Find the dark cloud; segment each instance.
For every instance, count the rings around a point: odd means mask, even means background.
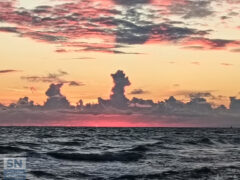
[[[117,50],[115,49],[118,47],[111,48],[113,47],[108,48],[110,47],[98,47],[86,46],[88,47],[84,47],[84,49],[80,50],[81,51],[93,51],[107,53],[122,54],[130,54],[134,55],[134,54],[136,55],[141,54],[143,53],[132,52],[128,52]],[[78,49],[77,52],[79,52],[79,51]]]
[[[125,87],[130,85],[131,84],[128,78],[123,71],[119,70],[114,74],[111,74],[112,77],[114,82],[114,87],[112,89],[112,96],[111,94],[110,98],[114,105],[116,103],[117,106],[125,106],[128,101],[128,100],[125,96]]]
[[[33,9],[19,8],[14,1],[5,1],[0,3],[0,21],[13,25],[13,27],[0,27],[0,32],[6,32],[15,33],[20,37],[26,37],[41,42],[59,45],[63,48],[55,50],[59,53],[73,52],[92,51],[105,53],[126,54],[141,54],[138,52],[129,52],[118,48],[123,45],[127,45],[127,48],[134,44],[155,43],[172,43],[180,45],[186,48],[197,49],[224,49],[234,44],[240,44],[235,40],[205,38],[206,35],[211,35],[212,30],[204,28],[195,29],[186,22],[190,19],[199,18],[203,18],[214,15],[214,11],[212,7],[212,1],[202,0],[157,1],[153,0],[113,0],[99,1],[96,4],[94,0],[78,1],[71,1],[63,0],[61,4],[50,6],[39,6]],[[91,38],[101,40],[94,43],[83,41],[81,40]],[[179,21],[172,20],[175,15],[179,17]],[[186,41],[189,44],[186,46]]]
[[[203,18],[211,15],[215,12],[211,9],[211,1],[203,0],[197,0],[199,1],[193,0],[189,0],[187,1],[186,1],[185,5],[181,6],[177,6],[172,9],[172,12],[175,13],[177,12],[178,13],[183,15],[183,18],[189,19],[190,18]]]
[[[69,101],[67,100],[65,96],[62,95],[60,91],[63,84],[51,84],[49,88],[46,92],[46,94],[48,97],[48,98],[43,107],[46,109],[71,109]]]
[[[177,114],[182,112],[183,110],[184,103],[180,101],[176,100],[176,98],[172,96],[170,97],[163,102],[159,102],[156,109],[154,109],[154,113],[167,114]]]
[[[68,84],[70,86],[80,86],[85,85],[82,82],[72,81],[67,80],[63,79],[63,75],[64,76],[68,75],[68,73],[64,71],[60,70],[56,73],[50,73],[46,76],[25,76],[21,77],[21,78],[30,82],[35,82],[52,83],[59,83]]]
[[[39,32],[33,32],[21,33],[21,35],[19,36],[25,37],[29,37],[35,40],[45,42],[54,43],[58,43],[63,42],[67,40],[67,38],[63,36],[51,35],[51,34],[47,32],[43,32],[37,31]]]
[[[224,20],[229,19],[231,17],[225,16],[221,16],[221,19]]]
[[[114,86],[112,89],[112,93],[110,97],[110,100],[104,100],[100,98],[99,99],[99,104],[108,105],[110,105],[117,108],[127,108],[129,101],[126,97],[125,94],[125,87],[130,85],[131,84],[128,78],[123,71],[119,70],[114,74],[111,74],[112,78],[113,78]]]
[[[155,24],[150,23],[152,22],[147,22],[141,23],[142,25],[135,24],[131,22],[129,22],[125,20],[120,20],[122,21],[117,21],[118,27],[116,34],[117,37],[116,40],[117,43],[130,44],[143,44],[147,42],[147,41],[152,42],[150,41],[158,42],[167,41],[176,42],[187,37],[189,37],[199,35],[203,35],[209,33],[206,31],[198,31],[200,30],[184,27],[178,27],[167,23]]]
[[[142,90],[144,89],[135,89],[131,91],[130,94],[134,95],[141,94],[145,94],[150,92],[146,91]]]
[[[70,81],[69,84],[69,86],[81,86],[82,84],[75,81]]]
[[[206,91],[202,91],[186,90],[178,90],[172,93],[175,96],[185,96],[187,98],[191,98],[189,99],[196,98],[208,98],[212,97],[211,98],[213,97],[212,92],[215,92],[212,90]]]
[[[194,113],[199,114],[206,112],[210,112],[212,109],[211,104],[207,102],[208,101],[204,98],[200,97],[195,97],[191,99],[192,100],[185,105],[194,112]]]
[[[193,92],[189,94],[189,96],[191,99],[200,98],[212,97],[214,96],[210,93],[212,92]]]
[[[236,112],[240,112],[240,99],[238,99],[235,97],[230,97],[230,110]]]
[[[60,92],[60,88],[61,88],[63,84],[51,84],[49,88],[46,92],[46,94],[48,97],[61,96],[62,96]]]
[[[67,75],[67,73],[62,71],[57,72],[59,73],[50,73],[46,76],[24,76],[20,78],[27,80],[31,82],[38,82],[51,83],[59,82],[63,81],[59,78],[66,75]]]
[[[140,108],[138,109],[145,108],[151,108],[156,104],[151,100],[147,100],[141,99],[134,97],[130,102],[129,107],[132,108]]]
[[[20,98],[16,104],[16,108],[33,108],[34,106],[34,102],[28,99],[30,98],[27,97],[23,97],[25,98]]]
[[[19,33],[18,28],[14,27],[0,27],[0,32],[6,32],[15,33]]]
[[[129,1],[123,0],[112,0],[117,4],[127,6],[133,5],[134,6],[138,4],[148,4],[152,1],[150,0],[127,0]]]
[[[20,72],[18,70],[8,69],[4,70],[0,70],[0,74],[5,74],[9,73]]]
[[[110,99],[106,100],[99,98],[99,102],[95,104],[84,104],[81,99],[77,105],[72,107],[66,97],[62,95],[61,90],[63,83],[51,83],[47,91],[46,90],[47,99],[44,105],[36,105],[27,97],[21,98],[15,103],[11,104],[8,106],[0,105],[0,124],[4,123],[7,124],[10,122],[17,122],[14,120],[18,117],[18,121],[27,122],[24,120],[28,119],[28,122],[37,122],[42,126],[41,120],[54,120],[55,125],[64,118],[65,123],[71,120],[71,118],[76,118],[78,120],[85,115],[89,118],[93,115],[127,115],[130,119],[136,115],[141,119],[144,117],[150,124],[154,122],[163,123],[162,118],[167,119],[174,117],[178,119],[178,121],[170,121],[173,123],[177,123],[192,122],[196,122],[200,125],[203,121],[206,126],[213,124],[221,126],[222,124],[227,125],[227,122],[231,122],[237,126],[237,121],[234,120],[240,117],[240,100],[235,97],[230,97],[230,108],[226,108],[224,105],[214,106],[206,99],[222,100],[223,96],[216,96],[212,95],[211,91],[199,92],[191,92],[187,91],[177,93],[190,97],[189,101],[185,102],[178,100],[173,96],[171,96],[166,100],[159,102],[155,102],[151,99],[147,100],[134,97],[130,101],[125,95],[125,87],[130,86],[130,82],[124,71],[119,70],[110,76],[113,78],[114,85],[112,89],[112,94],[110,95]],[[63,74],[67,74],[65,71],[59,71]],[[64,116],[68,116],[67,120]],[[166,123],[171,123],[166,121],[163,121]]]
[[[233,46],[240,45],[240,41],[225,39],[219,39],[201,38],[189,38],[184,40],[186,45],[190,45],[189,46],[185,46],[185,48],[192,48],[205,50],[206,49],[222,49]],[[202,46],[197,46],[200,44]],[[196,47],[198,48],[195,48]]]
[[[186,49],[190,49],[199,50],[203,50],[205,48],[202,46],[186,46],[182,48]]]

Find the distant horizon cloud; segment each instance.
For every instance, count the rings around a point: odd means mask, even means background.
[[[46,93],[47,99],[43,105],[36,105],[27,97],[21,98],[15,103],[13,103],[8,106],[0,105],[0,126],[9,122],[9,126],[17,122],[13,119],[16,118],[19,124],[22,120],[26,123],[25,117],[33,125],[37,122],[40,126],[42,118],[46,124],[46,119],[51,119],[49,126],[52,125],[52,117],[56,126],[57,122],[56,116],[63,126],[63,121],[61,118],[65,119],[66,125],[71,126],[71,120],[74,119],[74,123],[77,123],[77,127],[81,125],[81,121],[77,122],[78,116],[81,120],[83,116],[88,117],[92,116],[101,117],[104,115],[110,116],[111,118],[123,116],[129,120],[137,115],[146,126],[160,126],[164,121],[164,126],[167,126],[167,119],[170,119],[169,125],[184,126],[184,124],[188,126],[193,125],[201,126],[201,119],[203,119],[206,127],[208,124],[206,119],[208,119],[210,126],[217,125],[226,127],[228,121],[235,125],[240,126],[240,121],[236,120],[240,117],[240,100],[235,97],[230,97],[230,106],[228,108],[223,105],[214,108],[211,103],[207,102],[207,98],[219,98],[212,95],[210,91],[202,92],[187,92],[190,99],[187,103],[176,99],[173,95],[167,99],[156,103],[149,99],[147,100],[134,97],[130,100],[125,95],[125,88],[131,84],[130,80],[122,70],[119,70],[111,75],[114,85],[112,89],[112,94],[110,94],[110,99],[105,100],[100,97],[98,99],[98,103],[94,104],[87,103],[89,104],[84,105],[82,100],[75,106],[71,106],[66,96],[62,95],[61,90],[63,83],[51,83]],[[134,122],[136,122],[136,126],[140,126],[139,121],[134,118],[132,126],[134,126]],[[134,90],[138,90],[137,94],[141,93],[138,88]],[[98,118],[98,123],[102,122]],[[88,120],[84,120],[85,124]],[[218,125],[218,119],[220,123]]]

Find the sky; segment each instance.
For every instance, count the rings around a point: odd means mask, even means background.
[[[27,97],[33,101],[35,106],[45,106],[48,97],[45,92],[50,88],[51,84],[61,84],[61,94],[71,106],[76,106],[81,98],[84,104],[99,104],[98,97],[111,100],[112,88],[116,83],[110,75],[122,70],[129,79],[131,85],[123,86],[124,96],[128,100],[128,106],[131,106],[131,99],[135,97],[142,99],[151,99],[155,104],[163,102],[171,96],[184,103],[193,102],[193,97],[204,98],[213,109],[222,105],[231,110],[232,101],[229,97],[235,97],[236,102],[240,96],[239,70],[240,64],[240,25],[239,20],[240,0],[181,0],[177,1],[169,0],[92,0],[0,0],[0,7],[0,85],[0,103],[5,107],[17,102],[20,98]],[[182,126],[177,123],[171,126]],[[191,127],[191,123],[185,125]]]

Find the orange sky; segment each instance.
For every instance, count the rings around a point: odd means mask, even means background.
[[[72,104],[76,104],[79,99],[83,99],[85,103],[90,102],[96,102],[98,97],[108,98],[113,84],[110,74],[119,69],[123,70],[129,78],[131,85],[126,90],[126,95],[129,99],[135,96],[146,99],[152,99],[156,102],[167,98],[172,95],[181,100],[188,100],[188,94],[195,92],[210,92],[215,98],[208,97],[208,100],[217,104],[229,105],[228,96],[239,96],[240,88],[239,80],[240,76],[239,70],[240,66],[240,53],[232,52],[234,48],[236,52],[239,47],[238,43],[240,35],[239,24],[235,19],[239,19],[239,15],[231,15],[230,10],[233,12],[237,11],[239,4],[230,3],[226,1],[221,2],[215,1],[205,8],[211,8],[213,14],[200,17],[184,17],[184,12],[189,12],[188,8],[179,10],[179,14],[174,14],[171,9],[176,8],[171,0],[169,4],[165,4],[165,13],[169,11],[165,18],[173,21],[180,21],[185,24],[175,25],[179,28],[194,28],[200,31],[209,31],[209,35],[191,34],[191,40],[189,40],[190,36],[185,37],[179,42],[170,39],[158,40],[164,33],[169,37],[169,32],[173,31],[173,26],[163,24],[159,25],[159,23],[163,23],[168,24],[170,20],[163,20],[162,15],[158,14],[154,14],[155,18],[147,20],[162,27],[156,30],[162,33],[153,36],[144,43],[124,44],[125,38],[122,34],[119,38],[116,34],[106,33],[99,34],[96,31],[89,36],[80,36],[76,39],[68,34],[61,33],[61,35],[69,39],[65,43],[53,41],[37,40],[33,32],[43,31],[47,32],[47,27],[31,24],[24,18],[22,23],[16,20],[16,15],[9,11],[9,17],[5,17],[0,11],[0,19],[4,19],[0,24],[0,36],[1,42],[0,47],[1,51],[0,56],[0,70],[17,70],[14,72],[4,73],[0,73],[0,102],[4,104],[8,104],[15,101],[20,97],[27,96],[37,103],[42,104],[46,99],[45,92],[50,83],[40,82],[30,82],[22,78],[30,76],[46,76],[50,73],[58,73],[60,70],[69,73],[61,78],[70,81],[74,81],[81,82],[85,85],[79,86],[68,86],[67,84],[63,87],[62,92],[69,100]],[[21,0],[16,4],[12,5],[14,10],[23,11],[18,7],[23,7],[27,11],[34,9],[38,5],[45,5],[56,6],[55,2],[50,4],[46,1],[39,1],[37,4],[32,1]],[[123,5],[117,4],[115,9],[121,11],[121,15],[113,15],[119,19],[131,21],[140,26],[141,21],[138,19],[134,21],[134,17],[125,15],[131,12]],[[151,9],[157,9],[159,5],[154,4],[139,5],[140,18],[147,18]],[[118,44],[127,46],[116,50],[130,53],[132,52],[137,54],[129,54],[100,52],[96,47],[104,47],[104,51],[115,48]],[[72,43],[80,40],[92,48],[94,45],[94,50],[77,50]],[[215,39],[228,40],[232,40],[232,42],[222,46],[215,45]],[[130,92],[135,89],[143,89],[146,93],[131,95]],[[5,27],[16,27],[21,29],[20,32],[14,33]],[[124,23],[117,26],[118,33],[123,28],[129,29],[131,26],[121,27]],[[104,26],[105,30],[116,28],[117,25],[112,26]],[[0,10],[8,10],[3,4],[0,4]],[[57,29],[57,25],[48,27],[52,31]],[[63,49],[70,52],[60,53],[56,51]],[[103,10],[98,9],[97,12],[104,16]],[[76,28],[82,25],[72,21]],[[195,36],[201,36],[202,39],[196,41]],[[102,1],[89,1],[90,5],[94,3]],[[64,26],[70,26],[70,22],[67,22]],[[90,18],[95,18],[91,13]],[[172,28],[165,31],[164,28]],[[54,13],[51,10],[49,14]],[[188,6],[190,8],[195,5]],[[225,15],[226,19],[222,17]]]

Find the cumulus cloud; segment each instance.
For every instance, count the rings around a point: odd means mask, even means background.
[[[230,97],[230,110],[236,112],[240,112],[240,99],[238,99],[235,97]]]
[[[17,103],[16,106],[17,107],[29,107],[27,108],[32,107],[34,106],[34,102],[28,99],[30,98],[27,97],[23,97],[25,98],[20,98]]]
[[[115,73],[111,74],[113,81],[113,85],[112,92],[109,99],[105,100],[99,97],[97,104],[84,104],[81,99],[77,105],[72,107],[66,97],[61,93],[61,89],[64,84],[62,83],[51,83],[46,93],[47,99],[43,105],[37,105],[27,97],[20,98],[16,103],[13,103],[8,106],[0,105],[0,125],[20,124],[20,122],[34,124],[46,125],[49,119],[49,125],[60,125],[64,119],[65,124],[74,123],[77,125],[84,125],[84,118],[94,119],[93,115],[100,118],[99,123],[102,117],[110,116],[114,122],[118,116],[120,121],[122,117],[128,117],[128,122],[131,119],[133,120],[131,126],[135,125],[138,126],[142,125],[149,126],[160,126],[164,124],[173,125],[181,125],[200,126],[202,122],[206,126],[227,126],[230,121],[232,125],[236,125],[240,126],[240,122],[236,121],[240,116],[240,100],[235,97],[230,97],[230,107],[226,108],[223,104],[213,108],[212,104],[206,99],[221,98],[220,96],[214,96],[210,91],[200,92],[189,92],[181,93],[191,98],[186,102],[179,100],[177,100],[173,95],[163,101],[155,102],[150,99],[144,99],[133,97],[130,101],[125,94],[125,88],[131,84],[128,77],[126,75],[122,70],[119,70]],[[18,121],[13,119],[18,117]],[[63,71],[62,74],[66,74]],[[58,123],[58,118],[60,119]]]
[[[110,75],[113,77],[114,86],[112,89],[112,93],[110,96],[110,100],[104,100],[101,98],[99,98],[99,104],[108,105],[110,105],[117,108],[127,108],[127,107],[129,100],[126,98],[125,93],[125,87],[130,85],[131,84],[128,78],[123,71],[119,70],[115,73]]]
[[[154,100],[146,100],[134,97],[130,102],[129,108],[130,107],[145,108],[151,108],[156,104],[152,101]]]
[[[46,94],[48,97],[48,98],[43,107],[47,109],[68,109],[70,108],[70,104],[68,100],[67,100],[65,96],[62,95],[60,91],[62,86],[64,85],[62,84],[51,84],[49,88],[46,92]]]

